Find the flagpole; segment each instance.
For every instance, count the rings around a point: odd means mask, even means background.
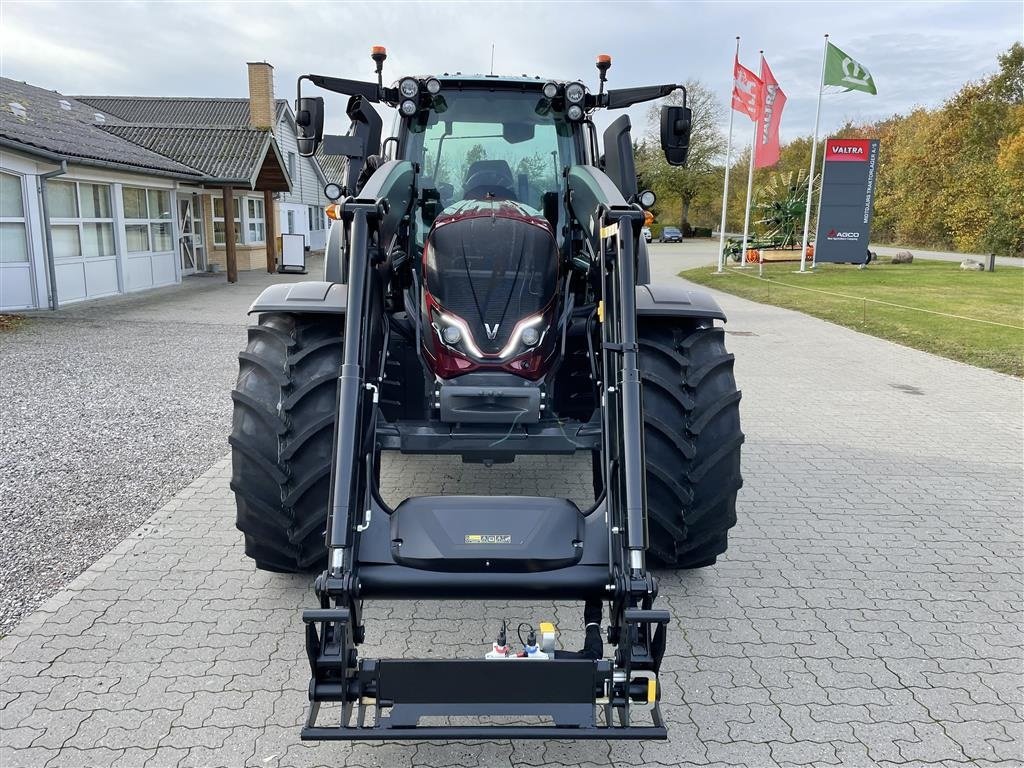
[[[805,210],[804,230],[801,250],[800,273],[806,272],[806,255],[809,236],[809,228],[811,211],[814,175],[816,168],[816,155],[821,103],[824,81],[829,34],[824,34],[823,54],[819,87],[812,144],[812,155],[808,183]]]
[[[749,227],[752,191],[752,186],[754,171],[757,138],[759,131],[760,119],[753,121],[753,129],[751,143],[751,151],[748,174],[747,194],[746,199],[742,248],[742,264],[746,266],[746,261]],[[763,50],[759,52],[761,60],[761,71],[763,74]]]
[[[731,106],[731,91],[730,94],[730,116],[724,179],[719,250],[717,264],[717,273],[723,273],[725,260],[724,249],[725,234],[727,211],[727,203],[731,157],[731,144],[735,111]],[[740,37],[736,36],[736,51],[734,61],[738,60],[738,54]]]
[[[754,167],[754,156],[756,148],[756,142],[759,125],[759,121],[755,121],[753,125],[753,130],[751,142],[751,154],[748,173],[748,178],[745,211],[742,250],[742,262],[745,267],[746,264],[746,258],[748,239],[753,177]]]

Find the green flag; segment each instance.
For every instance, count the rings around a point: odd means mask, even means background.
[[[863,65],[853,59],[829,41],[827,45],[824,79],[824,84],[843,87],[847,90],[858,90],[873,94],[877,93],[872,75]]]

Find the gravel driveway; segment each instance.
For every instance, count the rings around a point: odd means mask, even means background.
[[[231,414],[229,394],[236,371],[236,356],[245,338],[246,308],[266,285],[290,278],[262,273],[242,273],[239,284],[228,286],[222,277],[189,277],[179,286],[132,296],[72,306],[55,313],[35,313],[17,330],[0,332],[0,525],[3,545],[0,560],[0,634],[93,563],[225,453]]]

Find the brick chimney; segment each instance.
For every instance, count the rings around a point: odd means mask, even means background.
[[[268,62],[248,62],[248,75],[250,110],[250,123],[254,128],[273,129],[275,122],[275,103],[273,81],[273,67]]]

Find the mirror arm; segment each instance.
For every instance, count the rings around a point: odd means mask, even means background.
[[[597,101],[597,106],[615,109],[626,107],[635,104],[655,100],[669,95],[677,90],[682,90],[684,95],[684,105],[686,100],[686,88],[681,84],[663,84],[658,85],[619,89],[613,89],[599,97],[595,97]]]
[[[389,93],[395,89],[383,88],[376,83],[312,74],[308,74],[299,76],[297,87],[301,98],[301,84],[303,80],[307,80],[313,84],[325,90],[350,96],[361,96],[370,102],[379,103],[383,101],[389,102],[395,98],[392,94],[389,100]]]

